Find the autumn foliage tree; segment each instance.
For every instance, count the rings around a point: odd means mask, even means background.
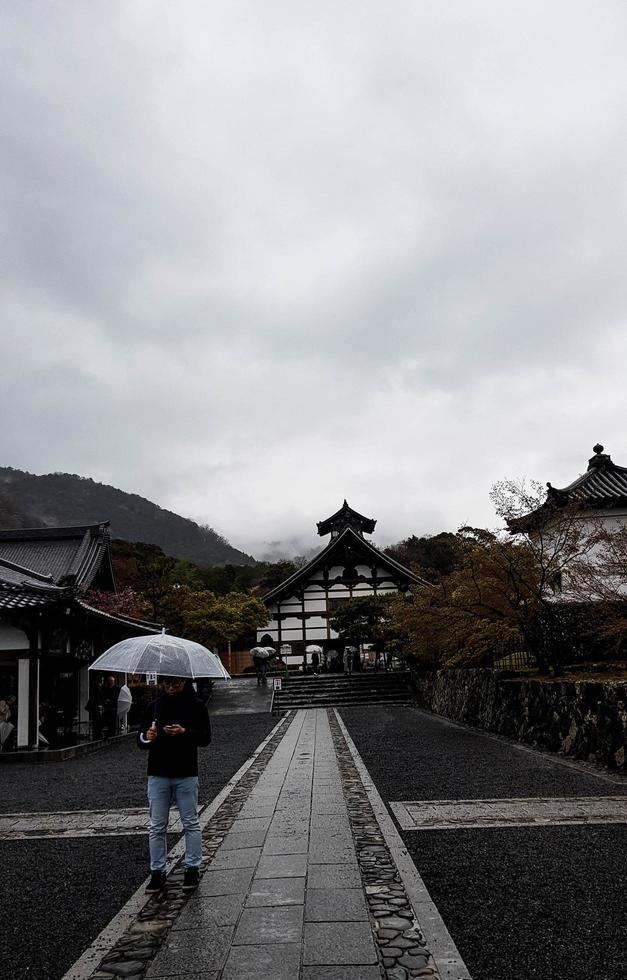
[[[573,603],[581,600],[585,577],[589,574],[589,560],[595,546],[596,532],[574,509],[563,508],[550,515],[550,520],[525,525],[523,519],[537,511],[544,495],[540,486],[509,481],[496,485],[491,495],[498,514],[507,526],[499,531],[463,527],[457,534],[457,568],[430,587],[414,587],[406,596],[398,595],[393,602],[393,621],[407,635],[406,652],[424,664],[445,666],[474,665],[493,662],[494,658],[518,647],[532,654],[541,670],[558,670],[571,651],[574,635],[571,622]],[[567,582],[571,603],[559,598]]]

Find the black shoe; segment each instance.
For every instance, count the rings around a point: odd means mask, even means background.
[[[149,882],[145,889],[146,893],[156,893],[164,889],[166,884],[166,872],[161,870],[153,870],[151,873],[151,877]]]
[[[190,867],[185,869],[184,879],[182,887],[184,891],[190,891],[196,889],[199,883],[199,869],[196,867]]]

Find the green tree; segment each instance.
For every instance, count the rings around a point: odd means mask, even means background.
[[[442,532],[429,536],[419,536],[413,535],[385,549],[386,553],[404,565],[410,568],[427,581],[436,582],[444,575],[448,575],[458,566],[461,559],[461,548],[457,535],[450,532]]]
[[[331,620],[330,625],[344,642],[350,645],[370,644],[379,652],[386,650],[398,639],[398,632],[391,616],[391,606],[389,597],[371,595],[352,599],[340,606]]]
[[[163,605],[163,620],[173,633],[196,641],[206,646],[218,646],[264,626],[268,620],[268,611],[262,601],[246,593],[231,592],[226,595],[218,595],[208,590],[195,591],[188,586],[184,585],[171,589]]]

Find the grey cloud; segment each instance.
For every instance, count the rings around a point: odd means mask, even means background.
[[[466,6],[398,4],[384,15],[379,2],[257,5],[250,2],[131,5],[113,0],[110,4],[6,5],[0,49],[3,284],[0,288],[3,341],[3,462],[36,470],[68,469],[118,484],[212,524],[246,549],[277,538],[305,542],[322,510],[335,510],[345,495],[378,518],[381,540],[492,518],[487,493],[492,480],[522,472],[556,482],[600,438],[619,461],[627,461],[620,419],[624,418],[625,206],[627,75],[623,66],[627,18],[623,4],[610,2],[603,18],[579,0],[505,9],[493,0],[471,0]]]

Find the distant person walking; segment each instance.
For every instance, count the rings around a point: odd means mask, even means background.
[[[103,726],[108,737],[112,737],[117,733],[118,703],[120,688],[114,675],[106,676],[105,684],[102,693],[102,714]]]
[[[151,878],[146,890],[149,894],[158,892],[166,886],[167,830],[171,804],[176,803],[185,834],[185,869],[183,890],[194,890],[198,884],[202,853],[200,825],[198,815],[198,748],[209,744],[212,737],[207,707],[196,695],[191,683],[182,678],[166,677],[162,679],[163,694],[145,711],[137,738],[138,747],[148,751],[147,790],[149,805],[149,842]]]
[[[103,715],[103,688],[100,684],[95,687],[86,704],[85,707],[89,714],[90,720],[92,740],[100,740],[102,736],[104,720]]]
[[[260,650],[258,653],[258,648],[254,648],[252,657],[257,679],[257,686],[263,686],[267,684],[267,675],[268,655],[263,655]]]

